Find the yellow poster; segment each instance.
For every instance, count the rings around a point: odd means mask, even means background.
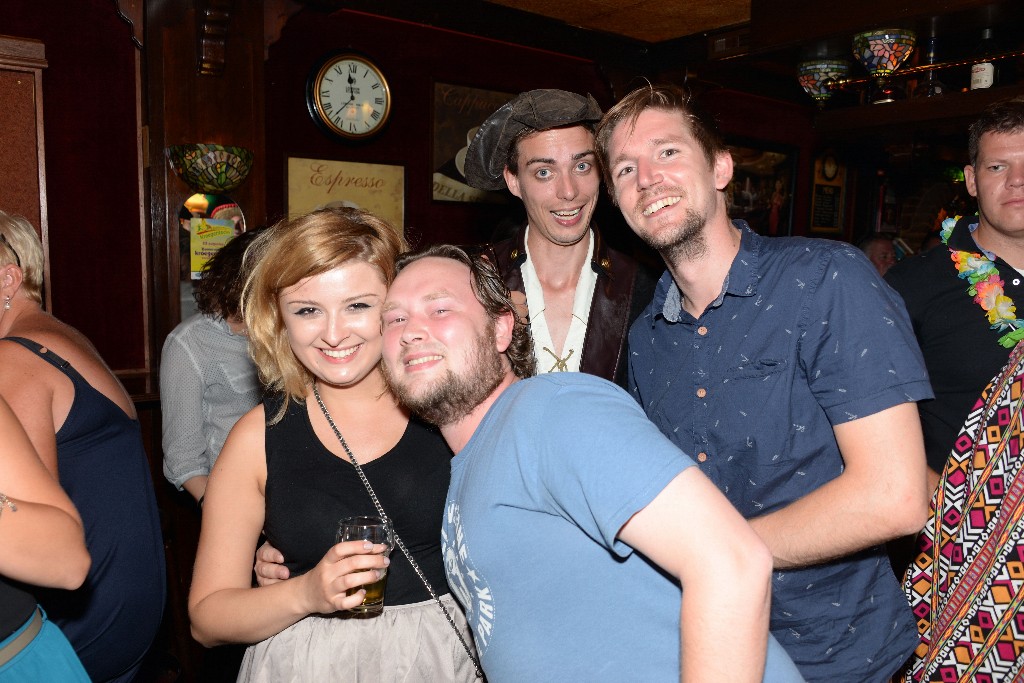
[[[191,279],[199,281],[204,266],[218,251],[223,246],[235,236],[235,222],[230,219],[210,219],[193,217],[190,221],[190,261]]]
[[[404,234],[404,166],[299,158],[288,158],[287,213],[292,217],[320,208],[336,206],[344,206],[364,209],[378,215]]]

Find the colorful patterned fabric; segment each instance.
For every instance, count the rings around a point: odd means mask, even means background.
[[[1024,552],[1024,473],[1022,469],[1022,408],[1024,404],[1024,344],[1018,344],[1002,371],[988,385],[966,419],[953,448],[932,501],[930,520],[918,538],[918,556],[908,570],[903,584],[918,623],[921,639],[903,679],[907,681],[996,683],[1021,680],[1024,669]]]

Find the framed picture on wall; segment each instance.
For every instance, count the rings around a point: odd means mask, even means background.
[[[842,235],[844,229],[846,166],[838,161],[832,152],[827,151],[815,159],[814,166],[810,229],[811,233],[832,236]]]
[[[796,174],[797,150],[791,147],[745,139],[728,140],[727,146],[733,156],[734,168],[732,180],[725,190],[730,218],[744,220],[758,233],[764,235],[788,235],[792,233],[793,193]]]
[[[506,202],[506,197],[503,193],[478,190],[466,184],[464,169],[465,158],[469,143],[482,123],[496,110],[515,96],[509,93],[435,82],[433,110],[432,198],[437,201],[460,202]]]
[[[320,208],[332,206],[346,206],[368,210],[382,218],[404,233],[404,166],[302,158],[292,157],[287,159],[287,212],[290,217]]]

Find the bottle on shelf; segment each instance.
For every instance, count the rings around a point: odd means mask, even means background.
[[[999,52],[996,42],[993,37],[993,29],[985,28],[982,33],[982,38],[974,52],[976,60],[971,67],[970,90],[994,87],[998,81],[998,70],[995,62],[988,58]]]
[[[912,96],[916,98],[924,98],[941,96],[946,90],[946,86],[938,79],[937,70],[933,69],[928,71],[913,91]],[[931,35],[928,39],[926,44],[925,59],[927,65],[934,65],[936,62],[936,47],[937,39],[935,35]]]

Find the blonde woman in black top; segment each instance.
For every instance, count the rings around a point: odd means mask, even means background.
[[[193,634],[202,644],[249,643],[239,676],[240,681],[315,680],[474,680],[473,665],[451,625],[411,565],[397,549],[387,561],[381,547],[358,542],[334,543],[339,518],[378,513],[346,449],[362,468],[388,517],[467,642],[465,621],[447,591],[438,533],[450,472],[450,452],[437,433],[402,410],[385,385],[379,367],[381,352],[381,307],[404,241],[389,225],[369,213],[352,209],[324,209],[274,226],[251,246],[252,271],[243,293],[243,315],[250,334],[250,350],[264,383],[277,395],[241,418],[230,434],[209,479],[204,506],[203,525],[189,603]],[[250,587],[253,556],[262,532],[283,554],[293,579],[262,587]],[[348,611],[362,603],[364,585],[376,581],[387,570],[384,612],[374,618],[356,618]],[[330,414],[345,443],[331,427]]]

